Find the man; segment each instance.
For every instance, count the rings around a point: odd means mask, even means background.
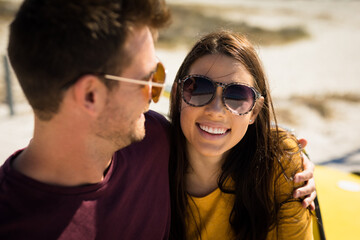
[[[131,143],[141,141],[145,135],[145,113],[148,109],[152,91],[157,90],[150,85],[156,75],[161,77],[163,70],[155,55],[152,34],[156,34],[156,29],[165,25],[170,16],[162,0],[111,1],[101,0],[55,0],[49,1],[25,0],[11,26],[8,52],[10,60],[25,94],[35,113],[34,136],[28,147],[17,152],[7,160],[0,172],[0,239],[168,239],[170,211],[168,183],[168,165],[169,151],[166,120],[155,113],[148,113],[146,139],[127,148]],[[120,81],[112,80],[121,75]]]
[[[156,101],[164,78],[164,69],[155,56],[153,38],[158,28],[164,26],[170,17],[162,0],[76,0],[25,0],[11,27],[8,52],[10,60],[23,90],[34,111],[35,119],[34,136],[28,147],[13,154],[0,169],[0,239],[167,239],[170,225],[170,209],[168,175],[169,146],[168,123],[162,116],[148,110],[150,97]]]

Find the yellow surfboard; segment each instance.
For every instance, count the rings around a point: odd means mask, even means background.
[[[316,166],[315,171],[316,188],[323,226],[322,225],[324,233],[327,240],[337,240],[341,239],[352,240],[360,240],[360,176],[339,171],[332,168],[320,166]],[[313,220],[314,226],[314,239],[325,239],[320,237],[322,229],[317,226],[317,222]]]

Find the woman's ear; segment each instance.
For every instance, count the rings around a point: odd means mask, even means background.
[[[250,119],[249,124],[253,124],[255,122],[256,118],[260,112],[263,106],[264,102],[264,98],[262,97],[260,97],[256,102],[254,107],[251,113],[251,115]]]

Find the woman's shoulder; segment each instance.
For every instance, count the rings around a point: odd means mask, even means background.
[[[293,178],[296,173],[303,171],[303,166],[302,149],[299,144],[296,137],[288,131],[279,128],[277,132],[274,129],[273,134],[277,134],[278,142],[279,142],[276,156],[274,160],[275,170],[275,183],[278,187],[277,188],[277,195],[283,200],[291,198],[293,190],[303,185],[303,182],[298,183],[294,184]]]
[[[275,171],[276,171],[274,184],[275,190],[274,194],[275,198],[274,200],[278,208],[278,220],[276,226],[268,235],[268,239],[308,239],[312,237],[312,232],[310,212],[306,209],[302,207],[301,200],[293,197],[293,193],[295,189],[305,184],[303,183],[305,182],[295,183],[293,179],[296,173],[303,170],[302,148],[300,146],[296,137],[288,131],[280,128],[277,133],[275,132],[278,142],[279,153],[275,160]]]
[[[277,139],[278,144],[276,152],[277,159],[275,160],[282,162],[282,163],[297,162],[300,160],[301,164],[302,162],[302,157],[301,159],[302,149],[297,139],[293,134],[288,131],[281,128],[278,128],[278,130],[273,129],[272,131],[273,137]]]
[[[279,129],[272,129],[272,131],[273,137],[274,137],[278,138],[279,144],[280,149],[285,151],[289,153],[297,153],[301,152],[301,149],[297,139],[291,132],[282,128],[277,128]]]

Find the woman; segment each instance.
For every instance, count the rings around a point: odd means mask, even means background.
[[[259,59],[252,45],[245,37],[229,32],[224,31],[210,34],[198,41],[185,59],[178,72],[172,90],[170,115],[174,139],[170,170],[172,202],[172,215],[171,236],[175,239],[308,239],[312,237],[310,210],[302,208],[300,199],[292,198],[293,190],[303,184],[294,184],[293,176],[302,169],[301,149],[293,136],[273,126],[277,126],[267,81]]]

